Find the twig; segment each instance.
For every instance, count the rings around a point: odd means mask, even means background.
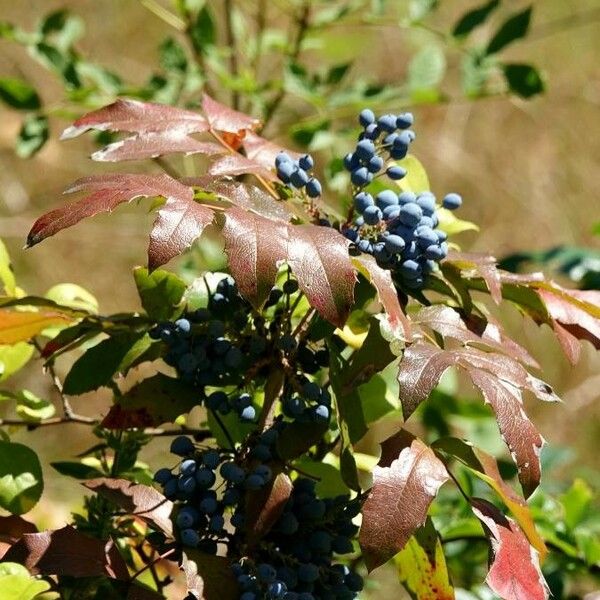
[[[305,0],[300,13],[296,20],[297,26],[296,38],[291,52],[289,53],[288,58],[291,62],[295,62],[299,56],[304,38],[310,26],[309,20],[311,7],[310,0]],[[264,128],[266,128],[283,99],[286,93],[283,85],[271,102],[266,106],[263,120]]]
[[[172,548],[160,555],[152,561],[141,568],[132,575],[131,580],[134,580],[139,577],[140,574],[160,561],[174,553],[178,549]]]
[[[15,426],[25,426],[29,429],[33,430],[39,427],[66,424],[79,424],[91,426],[98,424],[98,421],[93,418],[74,414],[70,417],[57,417],[38,422],[10,418],[0,419],[0,426],[8,425]]]
[[[156,0],[141,0],[141,4],[147,9],[169,25],[180,31],[185,31],[186,25],[178,16],[172,13],[159,4]]]
[[[237,42],[233,26],[233,0],[224,0],[224,18],[225,24],[226,42],[229,48],[229,61],[230,75],[235,85],[238,83],[234,82],[238,75],[238,57]],[[231,99],[232,105],[235,110],[239,110],[239,93],[234,87],[231,91]]]
[[[227,440],[230,445],[231,450],[235,453],[235,444],[230,434],[218,413],[214,410],[211,410],[211,412],[224,434]]]
[[[256,39],[255,53],[252,64],[252,69],[254,73],[254,77],[256,81],[259,81],[259,72],[261,63],[264,32],[267,20],[267,13],[268,5],[266,0],[259,0],[256,13],[256,32],[255,41]]]
[[[63,386],[56,372],[52,363],[47,363],[45,367],[51,378],[54,387],[61,398],[64,416],[68,420],[86,423],[93,423],[96,421],[93,419],[75,414],[70,404],[69,400],[63,391]],[[41,358],[43,350],[38,341],[34,339],[33,344]]]
[[[305,313],[293,332],[291,337],[296,337],[302,330],[307,321],[310,319],[316,314],[316,309],[312,308]]]

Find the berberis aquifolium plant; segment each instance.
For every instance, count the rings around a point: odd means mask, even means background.
[[[368,574],[385,565],[395,565],[403,587],[415,598],[453,598],[462,576],[456,560],[470,562],[495,594],[508,600],[549,598],[542,569],[548,554],[548,536],[537,530],[527,499],[540,484],[543,439],[524,411],[524,396],[557,401],[552,389],[535,375],[536,360],[505,332],[485,294],[496,304],[510,302],[538,323],[552,326],[569,359],[576,360],[580,338],[600,346],[600,317],[594,293],[567,290],[539,275],[514,275],[497,269],[492,256],[461,253],[448,238],[461,224],[452,213],[463,201],[454,192],[435,199],[422,166],[408,150],[415,138],[411,113],[376,115],[367,108],[360,112],[358,142],[342,162],[351,191],[344,206],[332,206],[318,178],[318,162],[258,136],[259,121],[204,96],[200,112],[124,99],[82,117],[62,135],[69,139],[91,129],[129,134],[92,155],[99,161],[153,158],[174,153],[209,157],[205,173],[181,180],[165,173],[86,176],[66,191],[85,193],[82,199],[41,216],[27,238],[29,247],[84,219],[140,197],[154,198],[158,213],[149,237],[148,269],[137,268],[134,275],[144,311],[102,317],[83,291],[29,297],[17,289],[10,269],[0,270],[5,290],[0,311],[0,342],[16,357],[25,348],[40,353],[62,398],[64,415],[56,418],[26,395],[13,395],[23,424],[78,423],[93,425],[99,440],[79,462],[53,463],[58,472],[81,479],[92,494],[71,527],[40,533],[27,529],[23,518],[2,560],[25,565],[42,583],[64,594],[86,591],[106,597],[306,600],[368,598],[375,584]],[[511,469],[440,423],[438,435],[418,437],[403,425],[427,420],[426,408],[440,396],[439,382],[448,369],[466,374],[491,409],[516,470]],[[24,445],[2,441],[15,458],[12,477],[24,462],[38,483],[0,496],[1,504],[18,516],[38,501],[42,490],[39,462]],[[186,251],[224,242],[223,273],[201,271],[191,259],[184,268],[188,282],[160,267]],[[113,403],[100,419],[75,413],[69,398],[105,388],[113,392]],[[174,435],[170,450],[152,474],[137,458],[140,449],[157,438]],[[392,435],[383,441],[379,458],[366,454],[366,440],[383,416]],[[473,550],[475,542],[446,548],[441,543],[475,538],[490,543],[490,565],[485,576],[485,556]],[[83,350],[61,382],[54,364],[76,349]],[[503,477],[517,476],[524,495],[519,495]],[[553,555],[567,552],[551,538]],[[81,553],[96,557],[81,566]],[[186,582],[178,589],[177,566]]]

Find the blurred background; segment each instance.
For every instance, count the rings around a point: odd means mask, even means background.
[[[147,232],[153,218],[143,206],[120,208],[116,215],[96,217],[29,250],[22,249],[31,224],[41,214],[65,202],[61,190],[78,177],[114,171],[161,170],[155,163],[106,165],[87,158],[98,147],[91,136],[60,142],[60,133],[75,117],[124,95],[194,106],[200,96],[204,73],[181,62],[181,55],[164,41],[168,38],[183,48],[188,61],[200,57],[210,72],[209,83],[220,100],[228,103],[237,92],[242,108],[264,117],[283,85],[284,92],[267,126],[267,133],[298,149],[307,144],[327,167],[337,191],[334,156],[342,156],[351,149],[356,109],[373,103],[378,112],[412,110],[416,116],[414,153],[425,164],[434,193],[460,192],[465,200],[459,217],[477,223],[482,231],[461,233],[455,240],[466,250],[491,253],[500,258],[516,252],[543,250],[562,245],[600,250],[594,225],[600,221],[600,0],[537,0],[526,33],[501,47],[498,58],[480,54],[506,20],[525,11],[530,3],[512,0],[496,3],[485,20],[466,35],[455,30],[464,13],[486,3],[463,0],[418,2],[270,2],[261,48],[240,45],[237,79],[232,82],[219,69],[231,59],[219,25],[230,2],[209,1],[215,26],[213,49],[188,41],[172,2],[125,0],[0,0],[0,19],[27,32],[35,32],[45,15],[64,8],[77,17],[67,26],[45,25],[48,35],[63,35],[56,44],[67,56],[107,70],[88,70],[88,87],[70,84],[66,66],[53,56],[41,57],[27,50],[26,38],[4,26],[0,34],[0,77],[27,81],[40,98],[23,111],[0,101],[0,235],[10,251],[20,286],[32,294],[42,294],[55,283],[70,281],[85,287],[98,298],[102,313],[137,309],[138,302],[133,279],[125,274],[146,261]],[[506,307],[504,316],[512,332],[541,363],[545,377],[565,400],[563,405],[532,405],[528,410],[551,448],[570,448],[562,468],[554,471],[555,481],[583,475],[592,485],[599,486],[600,394],[600,356],[585,342],[579,364],[570,367],[550,330],[522,319],[514,309]],[[82,428],[74,426],[16,434],[34,439],[46,462],[84,450],[90,442]],[[51,527],[64,524],[72,507],[68,500],[78,487],[71,479],[51,477],[44,501],[36,509]],[[23,139],[22,123],[30,115],[48,117],[48,140],[33,154],[35,127]],[[236,31],[244,36],[243,14],[258,28],[266,2],[237,2]],[[313,24],[305,31],[296,55],[283,46],[308,3]],[[9,384],[49,393],[40,369],[36,380],[32,369]],[[76,411],[92,415],[108,396],[99,394],[75,398]],[[499,64],[534,65],[523,80],[507,81]],[[272,77],[263,98],[259,87],[243,69],[250,66],[263,78]],[[172,164],[186,174],[201,168],[201,161],[191,158]],[[126,85],[109,81],[108,71],[116,73]],[[560,274],[550,273],[567,285],[577,285]],[[369,5],[367,9],[339,10],[352,5]],[[325,72],[326,85],[312,76]],[[175,74],[180,78],[176,93],[173,89]],[[330,201],[343,203],[334,192]]]

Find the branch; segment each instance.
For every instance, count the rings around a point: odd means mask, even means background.
[[[310,26],[309,20],[311,5],[310,0],[305,0],[300,14],[296,19],[297,29],[294,45],[292,51],[288,54],[288,58],[291,62],[295,62],[299,56],[304,38]],[[263,121],[263,130],[269,122],[278,108],[285,95],[285,90],[282,86],[277,94],[265,109]]]
[[[233,4],[232,0],[225,0],[224,2],[226,42],[229,48],[229,64],[230,74],[233,80],[237,79],[238,73],[238,59],[237,42],[233,26]],[[231,89],[231,99],[232,105],[235,110],[239,110],[239,92],[235,89]]]

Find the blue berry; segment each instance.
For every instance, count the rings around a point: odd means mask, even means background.
[[[218,515],[214,515],[210,518],[209,525],[209,529],[214,533],[218,533],[222,531],[225,523],[223,515],[216,514]]]
[[[323,405],[320,405],[315,408],[315,416],[318,421],[327,421],[329,418],[330,412],[327,406]]]
[[[344,158],[343,163],[344,161],[344,167],[349,171],[353,171],[360,166],[360,160],[356,154],[352,153],[348,153]]]
[[[377,123],[381,130],[389,132],[394,132],[396,129],[396,123],[397,117],[391,114],[387,114],[382,116],[378,119]]]
[[[173,476],[171,472],[168,468],[160,468],[154,475],[154,481],[164,486]]]
[[[180,529],[184,529],[192,527],[199,519],[199,513],[192,507],[188,506],[184,506],[177,515],[176,520],[176,524]]]
[[[247,477],[245,481],[245,485],[246,489],[253,490],[257,490],[264,487],[265,483],[264,479],[260,475],[256,474],[252,474]]]
[[[384,162],[383,158],[379,156],[375,155],[369,159],[367,164],[367,168],[369,172],[374,174],[379,172],[383,168]]]
[[[367,139],[363,139],[357,143],[356,149],[355,151],[359,158],[366,161],[370,160],[375,154],[375,147],[372,141]]]
[[[177,332],[183,334],[189,334],[191,330],[191,325],[190,321],[184,318],[182,318],[175,321],[175,327]]]
[[[384,190],[377,194],[375,198],[376,205],[382,210],[390,206],[398,205],[398,197],[396,193],[391,190]]]
[[[189,528],[181,531],[181,540],[184,545],[192,547],[196,547],[200,541],[200,538],[198,534],[195,530]]]
[[[390,253],[395,254],[402,252],[406,245],[405,241],[400,235],[391,234],[385,237],[385,245],[387,249]]]
[[[274,581],[276,577],[277,573],[274,567],[273,568],[270,564],[262,563],[257,566],[257,574],[260,580],[266,583],[269,583]]]
[[[190,454],[194,452],[194,446],[192,442],[188,437],[182,436],[177,436],[172,442],[170,448],[171,453],[180,456],[185,456]]]
[[[240,500],[241,496],[240,491],[235,488],[229,488],[224,492],[222,500],[226,506],[233,506],[237,504]]]
[[[422,210],[416,203],[407,203],[401,207],[399,218],[402,223],[408,226],[414,227],[418,224],[421,219],[423,215]]]
[[[179,470],[181,474],[189,476],[194,474],[197,468],[197,464],[195,460],[191,459],[187,459],[181,462]]]
[[[372,123],[365,127],[363,134],[364,138],[372,140],[376,140],[379,136],[381,134],[381,130],[379,128],[376,123]]]
[[[351,179],[352,183],[358,186],[363,186],[369,183],[372,179],[372,175],[366,167],[359,167],[351,172]]]
[[[241,411],[240,416],[241,420],[246,421],[246,422],[253,421],[256,417],[256,411],[254,407],[252,406],[247,406]]]
[[[382,214],[381,209],[375,206],[369,206],[364,210],[363,215],[366,224],[371,225],[375,225],[379,224],[382,218]]]
[[[199,503],[198,507],[201,512],[208,515],[211,515],[216,512],[218,508],[218,504],[216,499],[211,497],[206,497]]]
[[[192,476],[187,476],[178,478],[178,489],[182,492],[187,495],[191,495],[196,488],[196,479]]]
[[[214,472],[210,469],[206,468],[202,468],[195,472],[195,480],[199,487],[206,489],[210,488],[215,483],[216,479]]]
[[[319,578],[319,571],[318,567],[314,564],[310,563],[304,563],[299,565],[297,570],[298,578],[301,582],[312,583]]]
[[[421,275],[421,268],[418,262],[410,259],[404,261],[401,266],[401,271],[403,275],[409,278],[415,278]]]
[[[314,161],[311,155],[307,154],[301,156],[298,161],[298,164],[300,168],[306,171],[310,171],[314,166]]]
[[[280,180],[284,183],[289,183],[292,175],[295,172],[296,168],[292,162],[285,162],[280,164],[277,168],[277,175]]]
[[[301,169],[302,168],[298,168],[290,175],[290,180],[293,186],[297,188],[301,188],[305,186],[309,181],[309,177],[305,170]]]
[[[291,163],[293,162],[290,156],[286,153],[282,151],[277,154],[277,155],[275,159],[275,164],[278,168],[281,164],[286,163]]]
[[[372,110],[368,109],[363,109],[359,115],[359,122],[361,126],[366,127],[374,123],[375,121],[375,115]]]
[[[399,180],[403,178],[407,175],[407,171],[403,167],[397,166],[391,166],[385,171],[388,177],[393,180]]]
[[[462,200],[461,196],[455,193],[450,193],[445,196],[442,202],[443,207],[449,210],[454,210],[458,208],[462,205]]]
[[[311,178],[306,185],[306,191],[308,196],[312,198],[316,198],[320,196],[322,192],[322,188],[320,182],[315,178]]]
[[[260,476],[264,481],[266,483],[270,481],[272,477],[272,472],[270,468],[266,465],[259,465],[259,466],[255,468],[253,473]]]
[[[373,198],[370,193],[364,192],[358,192],[354,197],[354,206],[359,212],[363,213],[367,207],[375,205]]]

